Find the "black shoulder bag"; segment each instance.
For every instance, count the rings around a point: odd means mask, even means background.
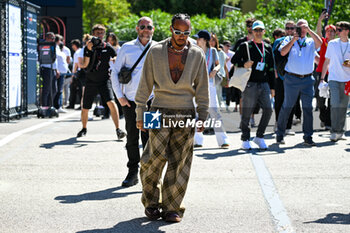
[[[282,56],[279,50],[280,47],[283,41],[283,39],[276,47],[274,51],[273,51],[275,63],[275,65],[277,73],[283,76],[285,75],[286,71],[285,72],[285,67],[288,61],[289,52],[284,56]]]
[[[136,62],[132,67],[133,68],[129,68],[125,66],[123,66],[120,70],[119,74],[118,72],[118,77],[119,83],[124,84],[125,84],[129,83],[132,77],[132,73],[138,64],[146,53],[150,47],[151,43],[144,49],[144,50],[142,54],[140,56]]]

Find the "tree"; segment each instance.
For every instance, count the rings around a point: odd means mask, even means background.
[[[130,13],[129,9],[130,5],[126,0],[111,1],[107,0],[83,0],[83,29],[84,33],[91,33],[91,29],[94,25],[98,23],[100,24],[107,25],[113,22],[117,22],[121,17],[128,16]]]
[[[166,12],[173,14],[178,13],[186,13],[192,16],[199,14],[206,14],[209,18],[220,17],[221,5],[227,2],[226,0],[190,0],[192,1],[184,0],[167,0],[169,1],[161,0],[128,0],[131,5],[131,11],[136,14],[138,14],[142,11],[149,11],[159,9]],[[227,3],[235,2],[231,0]]]

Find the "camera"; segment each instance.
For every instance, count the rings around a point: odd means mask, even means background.
[[[299,37],[301,37],[301,31],[302,31],[300,26],[297,26],[296,28],[296,32],[297,32]]]
[[[327,9],[325,8],[323,8],[322,11],[322,13],[325,12],[327,13]]]
[[[92,37],[91,41],[93,45],[92,48],[95,49],[101,47],[102,47],[102,40],[100,38],[96,37]]]

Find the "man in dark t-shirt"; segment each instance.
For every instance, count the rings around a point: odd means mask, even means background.
[[[257,103],[260,105],[263,110],[262,116],[259,123],[255,138],[254,138],[253,142],[258,145],[260,149],[267,149],[268,147],[264,140],[264,134],[272,113],[270,98],[270,94],[274,96],[274,64],[272,50],[271,46],[263,42],[263,37],[265,33],[265,27],[263,22],[259,21],[255,21],[253,25],[253,39],[240,45],[231,61],[235,66],[240,67],[251,68],[252,72],[250,76],[246,87],[242,94],[242,108],[241,127],[242,133],[241,137],[242,143],[242,149],[251,150],[249,121],[251,114],[252,114]],[[248,57],[247,46],[249,51],[249,55]]]
[[[118,140],[126,136],[125,132],[119,129],[119,116],[118,109],[114,100],[109,72],[109,62],[116,57],[116,53],[112,46],[108,43],[103,42],[103,38],[105,34],[105,27],[102,25],[95,25],[92,30],[93,38],[84,49],[83,69],[84,67],[86,71],[86,84],[84,92],[81,119],[83,127],[76,136],[79,137],[86,135],[87,131],[88,112],[92,105],[94,99],[97,94],[100,94],[102,101],[107,103],[114,123],[115,124]]]

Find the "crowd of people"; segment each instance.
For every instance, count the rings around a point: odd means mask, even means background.
[[[265,31],[264,22],[250,18],[246,20],[248,34],[236,42],[232,50],[231,42],[226,40],[220,44],[216,35],[203,29],[191,38],[191,20],[187,14],[177,14],[173,16],[170,26],[171,37],[157,43],[152,38],[155,29],[152,18],[142,16],[135,27],[137,38],[123,44],[120,48],[116,34],[110,33],[104,41],[106,29],[103,25],[95,25],[92,29],[92,35],[84,35],[83,44],[77,39],[72,41],[71,45],[74,52],[73,58],[64,45],[61,37],[52,33],[46,35],[47,41],[57,41],[57,58],[52,69],[46,65],[42,66],[43,85],[42,106],[48,107],[50,95],[54,95],[54,107],[64,112],[63,105],[74,109],[76,103],[80,103],[82,127],[76,137],[87,135],[88,113],[97,94],[101,96],[101,104],[112,117],[118,139],[126,138],[126,147],[128,159],[128,173],[121,186],[129,187],[138,183],[139,164],[141,164],[140,175],[143,190],[142,197],[146,216],[152,220],[162,217],[165,221],[174,222],[181,221],[184,211],[182,204],[189,178],[194,147],[203,147],[203,124],[209,117],[222,123],[220,109],[224,103],[222,92],[226,94],[226,110],[229,111],[230,102],[235,102],[234,112],[239,112],[241,118],[240,122],[242,149],[248,150],[252,148],[251,142],[250,127],[255,125],[254,115],[262,108],[262,113],[253,142],[261,149],[268,149],[263,137],[273,112],[271,98],[274,98],[276,142],[283,145],[285,135],[295,135],[291,130],[295,113],[300,112],[300,100],[302,105],[304,142],[305,146],[315,146],[313,139],[313,99],[315,95],[315,83],[318,90],[317,99],[322,127],[331,130],[330,140],[337,141],[343,137],[349,97],[344,92],[350,80],[350,42],[348,38],[350,27],[350,23],[343,21],[324,27],[325,37],[322,36],[322,22],[328,15],[323,12],[319,19],[316,32],[311,30],[307,20],[287,21],[284,29],[277,29],[273,31],[274,43],[264,37]],[[178,121],[196,119],[196,127],[145,128],[144,117],[146,112],[161,112],[165,118],[172,116]],[[235,71],[235,67],[243,67],[252,71],[244,91],[229,86],[230,78]],[[222,148],[230,148],[230,141],[222,124],[214,129],[218,145]],[[119,122],[120,115],[124,115],[126,133],[120,129]],[[138,144],[141,136],[143,152],[141,157]],[[162,172],[167,162],[167,169],[161,183]],[[71,76],[68,66],[72,63]],[[316,75],[313,74],[317,63]],[[55,78],[47,79],[48,75]]]

